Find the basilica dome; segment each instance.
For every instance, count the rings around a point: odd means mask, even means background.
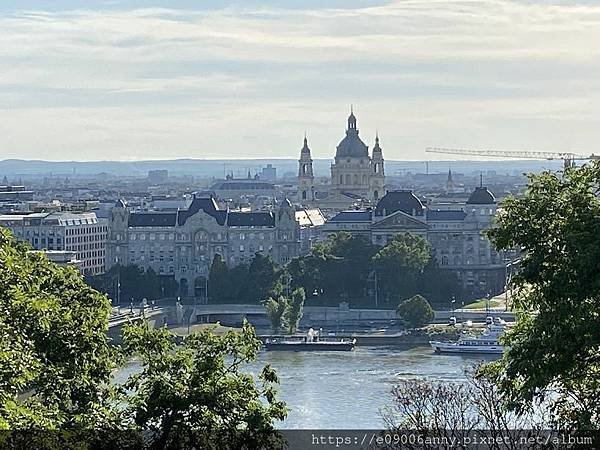
[[[369,156],[368,151],[368,147],[359,137],[359,133],[356,124],[356,118],[352,112],[348,119],[348,128],[346,131],[346,135],[338,145],[336,153],[336,159],[341,158],[364,158]]]

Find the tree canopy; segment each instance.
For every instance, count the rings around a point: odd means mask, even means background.
[[[365,236],[353,236],[346,232],[339,232],[323,242],[316,244],[308,255],[293,259],[286,268],[292,277],[292,287],[303,287],[312,302],[315,297],[325,299],[331,304],[337,304],[343,299],[365,307],[365,299],[370,306],[376,288],[381,306],[394,307],[399,300],[419,293],[427,296],[434,304],[449,304],[453,294],[459,299],[463,293],[460,283],[453,272],[440,269],[430,253],[429,245],[425,239],[411,234],[396,235],[383,247],[370,243]]]
[[[256,253],[248,265],[242,263],[229,269],[220,254],[215,255],[210,269],[208,282],[209,286],[209,299],[211,303],[236,303],[259,304],[266,298],[281,275],[281,271],[279,270],[271,257]]]
[[[381,288],[386,298],[394,302],[418,292],[419,281],[421,273],[430,258],[430,251],[428,242],[423,238],[406,233],[394,236],[385,246],[374,255],[373,260],[374,269],[379,277]]]
[[[494,367],[503,391],[513,408],[522,409],[530,405],[535,397],[549,393],[562,424],[570,423],[581,428],[598,428],[600,424],[600,296],[600,191],[600,164],[596,163],[579,168],[567,169],[562,176],[549,172],[529,176],[528,185],[523,197],[511,197],[504,201],[495,227],[487,234],[499,250],[519,249],[522,255],[519,274],[513,278],[515,293],[513,300],[515,308],[522,311],[516,326],[506,337],[508,348],[502,361]]]
[[[110,304],[106,297],[85,284],[80,274],[73,268],[61,268],[50,262],[43,255],[30,252],[26,244],[17,243],[8,232],[0,228],[0,365],[0,429],[29,429],[34,428],[72,430],[109,426],[117,420],[111,404],[111,372],[119,361],[117,353],[110,345],[107,335]]]
[[[434,312],[429,303],[422,295],[416,295],[401,302],[397,307],[397,316],[414,328],[418,328],[430,323],[434,316]]]
[[[273,369],[267,365],[261,371],[258,386],[252,375],[241,371],[243,366],[255,360],[260,346],[253,328],[245,321],[240,332],[229,331],[224,337],[214,334],[211,329],[204,329],[187,337],[181,347],[176,347],[174,335],[165,328],[152,330],[147,323],[129,326],[123,331],[126,354],[141,356],[143,368],[139,374],[133,374],[125,385],[130,393],[126,413],[133,420],[135,427],[151,440],[151,448],[161,449],[167,448],[246,449],[272,449],[283,448],[283,440],[273,425],[273,420],[283,420],[287,414],[285,404],[277,398],[276,386],[278,379]]]
[[[277,397],[277,375],[269,366],[263,368],[257,381],[251,373],[242,371],[245,365],[255,360],[260,344],[252,328],[245,322],[240,332],[232,331],[219,337],[208,328],[189,336],[181,343],[167,328],[151,329],[147,321],[125,326],[123,349],[111,346],[107,335],[111,308],[107,297],[91,288],[75,268],[62,268],[48,261],[44,255],[31,252],[26,244],[17,243],[8,232],[0,228],[0,413],[0,430],[21,431],[27,430],[27,434],[5,435],[2,443],[22,448],[27,445],[34,448],[140,448],[142,440],[150,439],[153,448],[190,448],[229,449],[282,448],[283,442],[273,423],[286,417],[286,407]],[[112,374],[128,356],[141,357],[142,371],[130,376],[124,385],[116,385]]]

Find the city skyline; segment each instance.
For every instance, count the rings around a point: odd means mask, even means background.
[[[57,161],[72,160],[90,161],[109,160],[296,158],[306,130],[314,159],[330,159],[343,133],[351,103],[354,107],[362,139],[371,149],[378,129],[386,160],[427,160],[424,147],[435,146],[592,152],[600,134],[594,123],[600,111],[598,92],[600,20],[600,2],[428,1],[309,1],[293,8],[284,1],[204,2],[201,8],[189,0],[165,9],[166,2],[106,1],[79,2],[66,0],[51,2],[28,0],[0,5],[0,22],[4,38],[0,46],[4,69],[0,77],[0,119],[4,125],[0,141],[0,159],[16,158]]]

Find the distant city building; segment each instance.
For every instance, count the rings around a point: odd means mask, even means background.
[[[85,275],[98,275],[104,273],[107,228],[106,224],[99,221],[93,212],[80,213],[70,212],[51,212],[47,213],[15,214],[0,215],[0,225],[11,230],[18,240],[29,242],[34,250],[74,252],[76,259],[81,261],[80,268]]]
[[[130,212],[126,204],[120,199],[111,210],[107,249],[107,269],[116,264],[126,265],[132,264],[151,269],[162,275],[174,277],[180,284],[181,296],[203,296],[205,284],[213,258],[217,254],[221,255],[228,266],[233,267],[241,263],[249,263],[256,253],[270,256],[279,264],[284,264],[300,254],[303,247],[310,245],[302,242],[302,238],[309,242],[312,237],[310,228],[319,226],[324,222],[322,215],[319,223],[318,214],[311,210],[298,213],[287,199],[281,202],[274,211],[242,212],[219,208],[213,197],[195,197],[188,209],[171,212],[158,211],[140,212]]]
[[[179,209],[187,209],[191,202],[191,196],[184,197],[184,196],[179,197],[165,196],[166,195],[158,196],[156,194],[142,204],[143,209],[154,210],[171,211],[175,211]]]
[[[267,164],[267,166],[263,168],[262,168],[260,176],[260,180],[274,183],[276,181],[277,175],[277,169],[270,164]]]
[[[79,271],[83,272],[82,261],[77,259],[77,253],[73,251],[51,250],[36,250],[32,252],[37,252],[42,253],[52,262],[60,266],[65,267],[76,267]]]
[[[276,189],[274,183],[261,180],[258,176],[252,177],[248,172],[248,177],[236,179],[231,176],[227,176],[225,180],[221,180],[214,183],[210,188],[217,198],[225,200],[237,200],[243,197],[254,196],[264,196],[272,198],[276,198]]]
[[[486,187],[481,186],[475,189],[460,209],[428,209],[410,190],[390,191],[378,202],[376,208],[345,211],[339,213],[326,222],[322,229],[324,237],[343,231],[364,236],[374,243],[383,246],[397,234],[408,233],[426,238],[430,244],[435,258],[441,268],[454,271],[466,290],[472,295],[498,294],[504,290],[507,260],[504,255],[496,252],[483,232],[492,226],[492,220],[497,210],[495,197]]]
[[[315,243],[320,240],[321,234],[321,228],[324,226],[326,219],[318,208],[314,208],[310,209],[306,208],[298,208],[295,213],[295,217],[299,227],[300,245],[300,250],[301,254],[308,253]]]
[[[373,202],[378,200],[385,193],[385,174],[383,154],[378,134],[375,139],[375,145],[370,156],[368,146],[360,139],[355,116],[352,111],[349,117],[345,136],[337,146],[334,162],[331,166],[331,181],[326,185],[316,185],[310,148],[306,136],[300,153],[298,177],[298,202],[327,207],[346,207],[354,202],[359,201]]]
[[[23,186],[14,186],[0,185],[0,204],[6,202],[24,202],[33,200],[34,191],[28,190]]]
[[[167,182],[168,180],[169,175],[168,170],[162,169],[157,169],[159,170],[154,170],[148,171],[148,181],[152,184],[163,184]]]

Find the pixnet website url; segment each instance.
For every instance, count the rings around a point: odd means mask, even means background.
[[[405,445],[412,446],[458,448],[486,448],[491,446],[495,448],[499,447],[513,448],[517,446],[522,448],[542,446],[546,448],[566,448],[574,445],[594,448],[595,440],[593,436],[589,436],[560,433],[544,432],[535,435],[527,434],[516,436],[494,434],[481,434],[470,432],[463,435],[452,434],[439,436],[408,432],[385,432],[345,433],[326,433],[312,432],[310,436],[310,444],[315,447],[340,448],[362,448],[366,446],[373,448]]]

